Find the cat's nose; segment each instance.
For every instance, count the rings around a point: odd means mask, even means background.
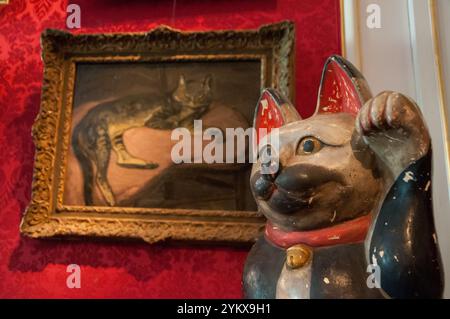
[[[280,170],[279,163],[271,160],[272,161],[270,161],[266,163],[261,163],[261,167],[262,171],[261,175],[263,179],[264,179],[271,182],[275,181],[276,178]]]
[[[279,159],[276,153],[272,149],[271,145],[267,145],[263,154],[261,157],[261,176],[266,180],[272,182],[275,180],[280,170],[280,166]]]
[[[263,176],[265,175],[256,174],[256,176],[252,177],[251,184],[252,190],[256,198],[264,200],[269,199],[272,194],[275,188],[273,181],[266,177]]]
[[[280,167],[278,155],[277,151],[272,149],[272,146],[269,144],[263,147],[259,153],[260,169],[258,172],[251,177],[251,184],[252,190],[256,198],[260,199],[265,200],[269,199],[275,189],[274,181],[275,181],[280,171]]]

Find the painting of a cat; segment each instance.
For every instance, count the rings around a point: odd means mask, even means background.
[[[257,102],[260,88],[260,62],[237,62],[207,63],[203,62],[158,64],[150,63],[103,65],[82,65],[78,67],[74,96],[72,127],[64,201],[68,205],[140,207],[242,210],[254,211],[256,207],[248,185],[240,186],[250,175],[250,164],[226,165],[220,167],[203,164],[183,164],[175,165],[170,156],[174,143],[171,139],[172,130],[182,127],[192,131],[193,120],[203,120],[203,128],[214,127],[222,129],[237,127],[248,128],[252,118],[251,106]],[[234,92],[241,92],[237,98]]]

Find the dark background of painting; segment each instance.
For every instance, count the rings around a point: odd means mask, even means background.
[[[9,5],[0,8],[0,255],[0,297],[5,298],[69,298],[73,297],[82,298],[241,298],[241,275],[248,248],[187,245],[182,246],[150,245],[142,243],[116,243],[92,241],[50,241],[25,238],[19,235],[19,225],[22,214],[30,198],[34,149],[30,134],[32,124],[39,108],[43,69],[40,55],[39,34],[46,28],[65,28],[67,0],[11,0]],[[328,56],[340,52],[339,0],[178,0],[174,16],[172,0],[96,0],[76,0],[82,9],[82,28],[79,32],[93,32],[146,31],[162,23],[184,30],[234,29],[255,28],[263,24],[289,19],[296,23],[296,105],[303,117],[313,114],[323,64]],[[81,289],[68,289],[66,285],[67,274],[66,267],[73,262],[81,266]]]
[[[253,112],[259,97],[260,87],[260,63],[256,61],[218,61],[216,62],[182,62],[156,63],[143,62],[139,63],[89,64],[78,64],[77,71],[74,98],[74,108],[86,102],[96,101],[113,97],[129,95],[138,93],[161,94],[160,70],[164,67],[168,92],[173,91],[177,86],[180,75],[184,75],[187,82],[201,83],[208,74],[212,76],[212,84],[213,100],[227,106],[235,108],[245,116],[250,125],[253,120]]]
[[[212,102],[209,107],[212,116],[219,120],[215,123],[210,121],[210,126],[224,128],[237,126],[246,129],[251,126],[254,110],[259,97],[261,86],[261,63],[257,61],[236,61],[178,62],[160,63],[156,62],[108,63],[101,64],[81,63],[77,65],[74,93],[74,105],[72,131],[90,108],[94,108],[103,101],[139,94],[164,98],[164,94],[171,94],[177,88],[180,77],[184,75],[189,95],[200,91],[207,76],[212,77],[211,88]],[[138,130],[134,138],[125,140],[125,145],[132,155],[145,160],[158,163],[158,168],[152,169],[123,168],[116,165],[114,152],[110,155],[108,179],[116,198],[121,193],[118,206],[133,207],[256,211],[256,205],[250,191],[249,178],[252,164],[220,164],[220,170],[206,164],[199,164],[187,169],[187,164],[174,165],[170,159],[170,130],[164,135],[156,135],[148,130]],[[82,186],[83,182],[79,163],[71,149],[69,153],[64,202],[69,205],[84,205]],[[94,197],[94,205],[105,205],[102,195],[95,188]],[[169,149],[155,147],[156,142],[161,142],[163,138]],[[142,150],[143,156],[131,152],[132,147]],[[230,111],[237,121],[230,121]],[[205,125],[208,115],[202,118]],[[124,138],[131,136],[125,132]]]

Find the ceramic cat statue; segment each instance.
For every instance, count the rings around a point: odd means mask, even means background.
[[[270,150],[271,157],[278,160],[278,170],[269,174],[262,174],[262,168],[270,163],[257,161],[253,166],[250,182],[258,208],[267,218],[265,230],[250,252],[245,265],[243,278],[244,294],[248,298],[440,298],[443,290],[443,275],[434,224],[431,191],[431,148],[430,137],[418,106],[409,98],[397,92],[385,91],[373,97],[364,78],[352,64],[339,56],[332,56],[326,62],[323,70],[316,111],[312,118],[302,119],[292,104],[274,90],[265,89],[256,108],[254,127],[267,129],[268,137],[277,127],[279,146]],[[261,144],[265,137],[258,136],[257,142]]]

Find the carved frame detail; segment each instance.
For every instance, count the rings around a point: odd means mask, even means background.
[[[77,62],[104,63],[125,62],[199,60],[206,61],[252,59],[261,61],[261,83],[263,87],[274,87],[290,98],[294,99],[294,23],[286,22],[263,26],[259,30],[191,32],[184,32],[162,26],[145,33],[87,34],[73,34],[56,30],[45,30],[41,37],[42,55],[45,67],[40,111],[33,126],[32,133],[36,151],[33,176],[31,201],[21,222],[20,229],[22,233],[33,238],[69,236],[85,236],[141,239],[151,243],[163,240],[184,240],[230,242],[252,242],[264,226],[264,218],[257,212],[140,208],[85,206],[63,206],[64,183],[71,128],[73,94]]]

